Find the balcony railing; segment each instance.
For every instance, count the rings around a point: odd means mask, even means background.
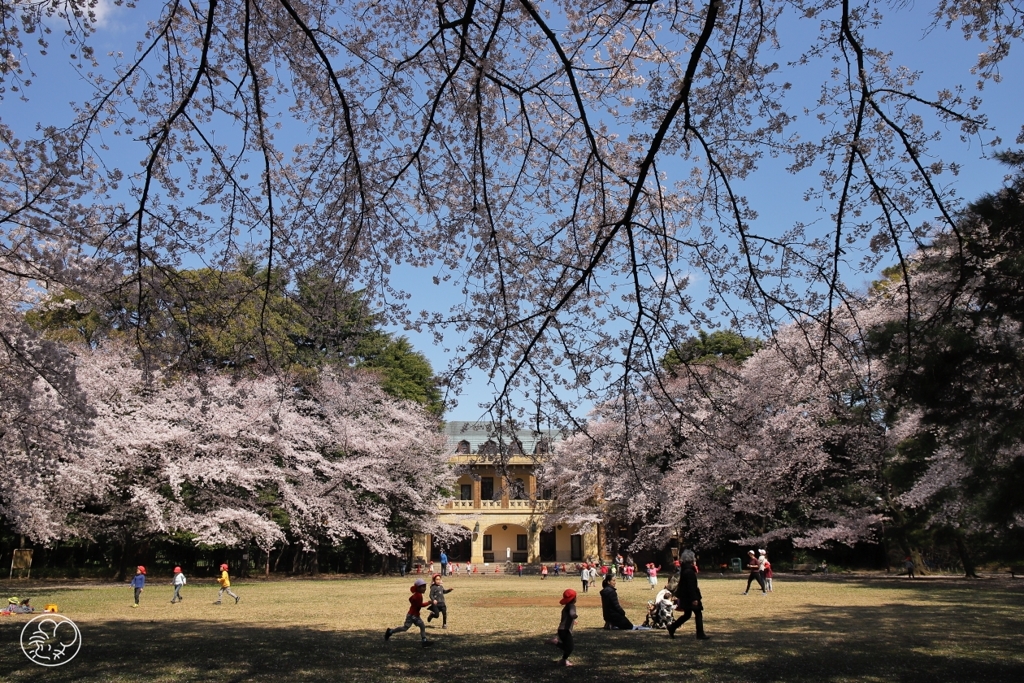
[[[506,509],[519,511],[538,510],[547,510],[551,505],[551,500],[512,499],[508,501],[507,509],[502,500],[483,500],[476,506],[472,500],[450,500],[442,505],[442,509],[456,511],[483,510],[497,510]]]

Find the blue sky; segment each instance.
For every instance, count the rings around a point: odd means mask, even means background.
[[[972,94],[977,78],[969,72],[983,46],[976,41],[966,42],[958,29],[926,32],[928,3],[919,3],[894,10],[881,28],[868,35],[868,41],[894,52],[894,62],[923,73],[917,89],[924,97],[959,83]],[[79,75],[63,61],[30,55],[30,62],[40,75],[29,92],[30,100],[24,103],[8,95],[4,101],[4,120],[25,135],[34,123],[58,123],[69,118],[68,100],[84,100],[88,94]],[[761,171],[740,187],[760,214],[753,229],[766,233],[781,232],[797,221],[821,220],[802,199],[803,192],[816,184],[813,170],[796,176],[785,173],[781,164],[766,160]],[[982,135],[986,142],[1001,136],[1000,150],[1013,146],[1024,122],[1020,92],[1024,77],[1024,45],[1016,45],[1001,67],[1002,83],[988,82],[980,93],[993,130]],[[956,161],[963,169],[958,177],[947,175],[940,177],[955,185],[958,194],[968,200],[999,187],[1005,172],[999,164],[983,156],[994,149],[982,149],[975,140],[960,142],[957,130],[950,130],[943,141],[931,150],[946,161]],[[120,51],[131,54],[144,26],[144,12],[114,7],[107,0],[100,4],[101,22],[94,41],[100,55]],[[434,273],[400,267],[395,274],[395,283],[411,293],[410,310],[448,308],[459,294],[451,288],[432,284]],[[462,390],[457,407],[446,413],[449,419],[473,420],[481,417],[480,403],[486,402],[491,393],[485,377],[478,371]],[[395,328],[395,332],[406,335],[425,353],[439,372],[446,368],[462,339],[453,332],[438,346],[428,334]],[[814,118],[803,116],[797,107],[802,98],[816,95],[822,73],[793,70],[792,109],[801,116],[797,129],[804,125],[810,138],[816,134]],[[811,36],[817,24],[791,19],[785,36]],[[805,45],[787,41],[777,58],[782,65],[796,56],[791,50]],[[682,173],[663,160],[661,169]],[[871,277],[860,274],[861,282],[865,286]],[[53,54],[66,54],[58,47]],[[699,292],[699,280],[692,285]]]

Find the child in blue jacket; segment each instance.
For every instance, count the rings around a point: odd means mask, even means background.
[[[137,567],[137,572],[130,583],[134,590],[134,604],[130,607],[138,608],[140,597],[145,585],[146,571],[145,567],[141,565]]]

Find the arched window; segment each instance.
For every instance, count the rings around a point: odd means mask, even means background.
[[[461,440],[457,445],[456,454],[471,454],[471,445],[469,441],[465,440]]]
[[[552,451],[552,443],[550,437],[544,436],[537,440],[534,450],[534,455],[550,454]]]
[[[525,482],[522,478],[517,478],[512,484],[510,488],[510,498],[518,500],[522,500],[527,499]]]
[[[478,453],[484,455],[496,455],[499,453],[499,449],[498,444],[494,441],[490,439],[480,446]]]

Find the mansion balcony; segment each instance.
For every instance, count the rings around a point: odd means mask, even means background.
[[[552,501],[547,500],[515,499],[504,498],[497,500],[450,500],[440,506],[442,511],[449,512],[466,512],[483,513],[492,512],[515,511],[530,513],[535,512],[545,513],[551,509]]]

